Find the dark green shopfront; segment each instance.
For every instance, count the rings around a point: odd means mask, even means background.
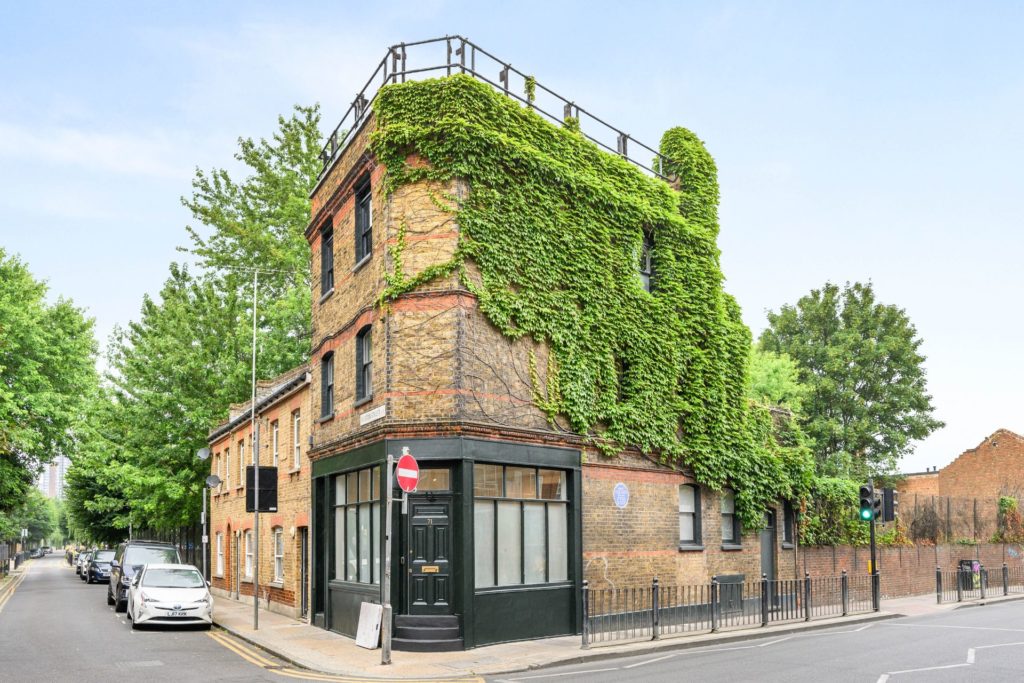
[[[581,627],[581,592],[582,572],[580,451],[571,449],[461,437],[385,440],[313,461],[313,618],[316,625],[353,637],[356,633],[361,602],[380,603],[384,551],[384,469],[388,453],[397,458],[406,447],[420,464],[420,482],[416,492],[410,495],[405,515],[396,500],[392,521],[392,603],[395,616],[395,649],[436,649],[430,645],[409,640],[421,637],[437,644],[437,649],[471,648],[487,644],[578,633]]]

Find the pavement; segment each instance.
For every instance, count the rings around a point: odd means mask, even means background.
[[[519,672],[548,667],[585,663],[599,660],[693,648],[703,648],[772,636],[785,637],[795,633],[862,624],[901,617],[948,613],[958,608],[977,605],[982,602],[936,604],[935,594],[883,600],[881,612],[801,622],[690,635],[666,636],[659,640],[596,646],[583,650],[579,635],[493,645],[459,652],[424,653],[393,651],[391,665],[381,665],[381,649],[371,650],[358,647],[353,639],[262,609],[259,614],[259,629],[253,630],[253,606],[221,597],[216,598],[214,616],[215,624],[234,636],[302,669],[344,677],[406,679],[453,679]],[[984,601],[990,603],[1024,599],[1024,595],[997,596]]]

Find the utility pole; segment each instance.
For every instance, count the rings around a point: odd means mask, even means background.
[[[258,631],[259,577],[259,510],[260,506],[259,493],[259,460],[256,418],[256,365],[257,343],[257,306],[258,270],[253,271],[253,301],[251,387],[250,422],[250,438],[253,451],[254,473],[254,537],[253,600],[254,604],[253,617],[253,629]]]

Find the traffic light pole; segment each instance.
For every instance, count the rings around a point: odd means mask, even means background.
[[[876,522],[873,517],[870,521],[870,567],[872,602],[872,610],[877,612],[880,608],[880,588],[879,584],[876,548]]]

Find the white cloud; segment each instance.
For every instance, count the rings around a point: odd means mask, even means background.
[[[181,159],[181,143],[170,136],[159,132],[145,135],[129,132],[112,132],[60,126],[36,126],[0,121],[0,159],[78,167],[93,171],[101,171],[152,177],[181,179],[191,177],[192,166]]]

